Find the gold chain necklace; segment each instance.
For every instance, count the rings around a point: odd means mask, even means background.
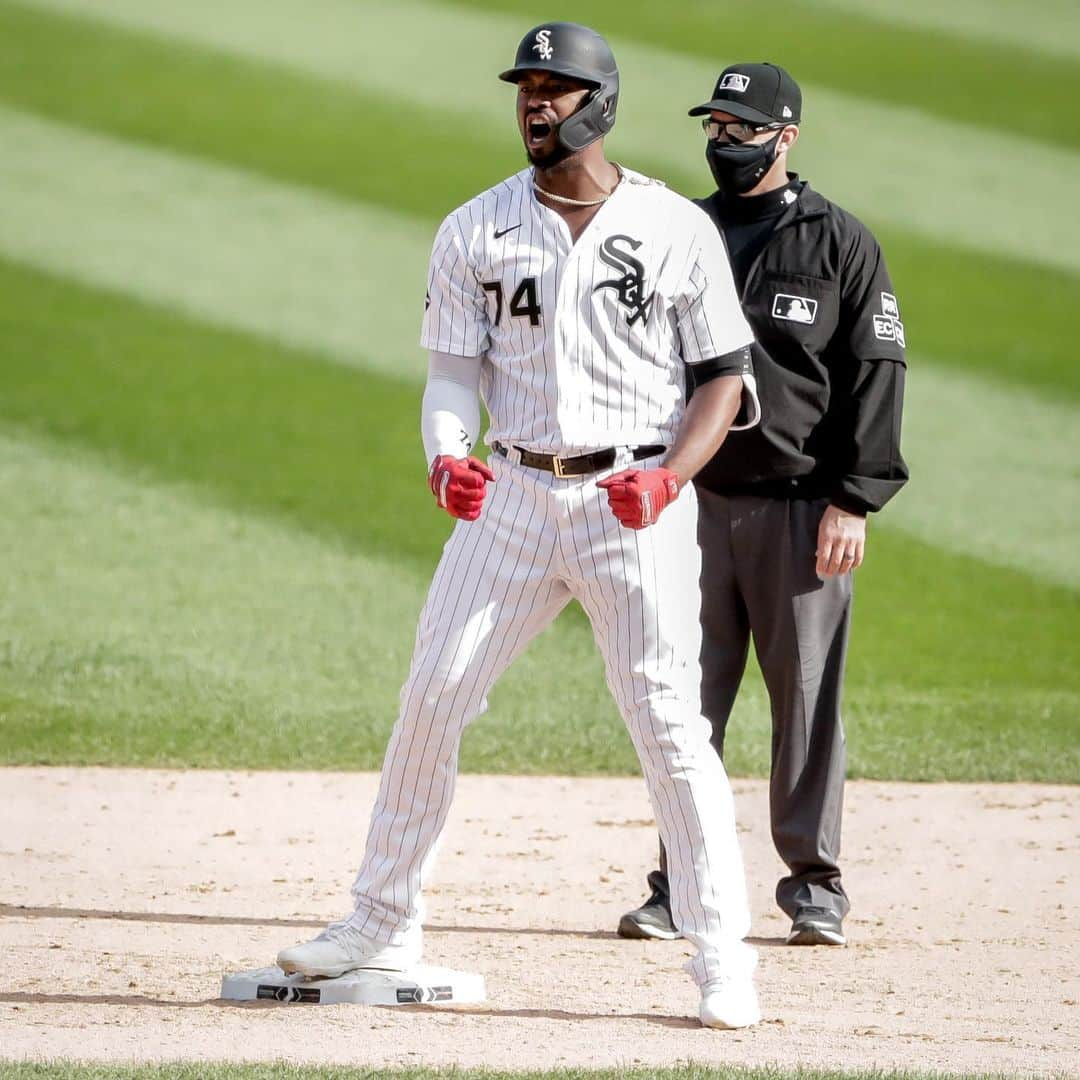
[[[562,196],[548,191],[540,186],[534,181],[533,185],[536,192],[555,202],[565,205],[576,207],[589,207],[596,206],[608,201],[611,195],[605,195],[597,199],[589,201],[584,201]]]
[[[585,201],[563,196],[548,191],[540,186],[536,181],[534,172],[533,181],[533,187],[536,192],[555,202],[565,205],[576,207],[590,207],[600,205],[608,201],[614,192],[606,194],[595,200]],[[616,165],[620,183],[622,179],[622,170]]]

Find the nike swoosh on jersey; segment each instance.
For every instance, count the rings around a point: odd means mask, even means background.
[[[510,232],[515,230],[521,227],[521,223],[519,223],[502,230],[501,231],[497,229],[494,233],[494,238],[498,239]]]

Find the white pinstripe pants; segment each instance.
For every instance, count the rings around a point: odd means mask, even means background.
[[[756,954],[740,940],[749,931],[749,913],[729,783],[721,761],[709,744],[710,726],[700,713],[699,551],[696,540],[697,502],[689,485],[652,528],[627,531],[616,521],[595,482],[611,472],[565,479],[491,456],[495,479],[477,523],[458,522],[443,552],[420,620],[410,674],[401,692],[401,711],[388,746],[362,864],[353,888],[357,925],[375,940],[398,943],[423,920],[422,893],[452,799],[461,737],[467,724],[486,709],[488,692],[505,668],[572,598],[587,612],[605,661],[607,679],[638,753],[661,836],[668,852],[673,918],[698,951],[689,968],[699,983],[734,969],[752,969]]]

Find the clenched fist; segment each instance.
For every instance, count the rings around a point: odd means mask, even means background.
[[[661,467],[647,470],[631,469],[623,471],[598,482],[597,486],[607,491],[610,508],[622,525],[632,529],[641,529],[655,523],[663,509],[677,498],[680,489],[677,475],[673,471]]]
[[[468,521],[475,521],[479,516],[486,491],[486,483],[494,480],[494,475],[486,464],[475,457],[457,458],[447,455],[438,455],[432,462],[429,472],[429,486],[438,504],[454,517]]]

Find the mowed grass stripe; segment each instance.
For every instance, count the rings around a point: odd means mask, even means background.
[[[75,760],[178,760],[205,761],[217,736],[227,757],[229,744],[273,742],[283,727],[324,714],[359,731],[385,727],[394,694],[373,672],[399,672],[407,662],[406,612],[419,610],[423,592],[407,569],[222,506],[202,505],[175,485],[127,480],[78,447],[55,448],[35,440],[18,441],[6,433],[0,440],[0,489],[8,506],[17,502],[21,511],[0,521],[7,570],[0,591],[4,630],[0,661],[7,750],[14,760]],[[42,733],[26,740],[22,751],[11,751],[25,723],[40,723]],[[387,623],[372,619],[375,608],[402,613]],[[101,732],[109,723],[124,734],[122,744]],[[323,740],[314,724],[307,738]],[[344,747],[343,767],[355,761]]]
[[[420,385],[322,362],[318,356],[196,323],[134,301],[71,283],[0,261],[0,330],[5,343],[0,414],[12,421],[101,450],[132,467],[215,492],[240,508],[269,512],[297,526],[343,540],[353,548],[409,565],[420,575],[433,563],[448,522],[432,512],[419,433]]]
[[[427,368],[418,342],[432,232],[424,223],[391,212],[276,183],[235,170],[86,133],[0,106],[0,184],[6,209],[0,220],[0,251],[30,264],[197,314],[201,319],[329,354],[340,362],[413,377]]]
[[[0,97],[63,122],[197,156],[426,219],[431,230],[445,211],[518,167],[521,151],[508,122],[501,135],[431,123],[430,111],[364,93],[343,83],[306,77],[282,66],[257,62],[95,22],[0,3],[0,83]],[[1076,289],[1075,276],[1006,259],[971,254],[895,229],[879,230],[914,346],[937,361],[982,375],[991,374],[1023,386],[1080,398],[1080,366],[1073,362],[1073,336],[1062,313],[1071,309]],[[704,191],[708,172],[695,153],[670,180],[690,193]],[[826,192],[841,200],[851,178],[839,190]],[[258,116],[258,137],[252,138],[252,116]],[[417,252],[423,245],[416,232],[412,243]],[[159,225],[156,211],[145,227]],[[386,258],[402,258],[397,247]],[[396,355],[379,350],[376,359]],[[368,323],[374,336],[380,325]]]
[[[727,63],[753,55],[788,65],[802,84],[885,105],[913,106],[925,115],[1008,133],[1020,130],[1050,143],[1080,145],[1077,125],[1062,126],[1051,110],[1029,110],[1026,101],[1064,100],[1063,94],[1080,91],[1080,70],[1068,57],[1032,55],[1006,43],[929,33],[882,16],[813,11],[796,0],[777,0],[767,8],[723,11],[722,30],[713,6],[688,4],[666,7],[640,0],[584,0],[575,6],[572,18],[596,27],[612,41],[627,80],[639,70],[632,53],[644,51],[672,66],[678,53],[699,57],[716,73]],[[543,17],[531,0],[467,0],[463,3],[408,0],[390,6],[375,0],[262,0],[232,0],[226,13],[218,11],[209,0],[190,0],[182,14],[131,0],[94,0],[96,16],[233,47],[251,37],[267,52],[318,57],[322,37],[327,68],[355,78],[354,66],[391,63],[399,84],[422,71],[449,57],[461,58],[453,67],[455,92],[462,86],[461,75],[471,67],[480,78],[506,67],[522,34]],[[90,7],[81,0],[22,0],[58,10],[79,13]],[[1016,96],[1001,93],[1001,71],[1026,92]]]
[[[431,507],[419,466],[413,473],[406,463],[419,454],[415,423],[400,421],[409,387],[206,327],[137,303],[0,262],[0,332],[8,346],[0,416],[10,429],[69,447],[60,464],[105,473],[104,463],[177,503],[173,530],[182,537],[193,500],[222,511],[205,535],[238,544],[261,521],[359,556],[375,557],[388,582],[384,601],[357,614],[391,641],[411,643],[416,608],[406,600],[426,582],[450,523]],[[1078,706],[1078,664],[1061,643],[1075,639],[1077,594],[934,547],[887,528],[872,531],[870,559],[860,575],[856,638],[850,665],[848,708],[855,774],[883,777],[1005,779],[1080,777],[1071,727]],[[633,770],[633,756],[612,710],[584,619],[572,613],[518,665],[493,697],[493,714],[471,738],[470,767],[501,768],[513,754],[517,769],[556,772]],[[35,642],[24,642],[19,620],[4,619],[5,635],[22,658],[7,665],[3,756],[11,760],[153,760],[156,691],[148,690],[146,707],[82,709],[77,680],[46,691],[67,670],[96,669],[78,644],[67,644],[62,614],[74,585],[52,588],[49,574],[9,573],[5,588],[30,591],[21,608],[55,613],[56,623]],[[304,723],[341,724],[341,739],[355,740],[354,722],[378,742],[376,689],[370,714],[337,715],[335,699],[317,700],[279,736],[250,725],[214,756],[222,729],[206,711],[191,739],[191,763],[241,765],[290,747],[282,762],[331,768],[332,732],[302,760]],[[40,540],[29,510],[9,514],[10,549],[28,558],[38,546],[58,560],[83,530],[107,531],[112,516],[124,521],[122,501],[106,501],[98,524],[82,524],[87,508],[57,509]],[[759,682],[751,679],[737,707],[729,764],[739,774],[767,772],[768,718]],[[96,598],[102,611],[145,603],[147,620],[182,636],[170,598],[186,590],[169,543],[158,582]],[[342,646],[370,680],[397,683],[403,674],[380,655],[372,668],[354,636]],[[306,556],[283,556],[283,569],[259,571],[259,589],[289,580]],[[222,648],[234,632],[227,609],[248,603],[223,580]],[[13,484],[43,493],[42,516],[58,483],[33,480],[21,465]],[[114,544],[81,571],[90,580],[124,552]],[[176,724],[206,705],[175,697]],[[225,554],[222,565],[242,578],[249,556]],[[118,696],[128,692],[105,656],[102,665]],[[273,541],[277,551],[306,551],[296,537]],[[199,571],[208,556],[202,551],[183,573]],[[150,626],[147,667],[158,647]],[[105,480],[82,479],[91,490],[104,490]],[[206,597],[214,590],[202,584],[191,593]],[[150,522],[147,537],[168,530]],[[49,649],[59,656],[49,676]],[[86,701],[108,701],[95,689]],[[13,491],[8,506],[24,506]]]
[[[972,250],[1018,258],[1075,272],[1080,270],[1080,223],[1059,211],[1072,200],[1072,178],[1080,161],[1076,152],[1025,137],[1022,126],[1001,133],[936,118],[911,107],[881,104],[819,88],[807,83],[807,138],[797,161],[828,190],[845,191],[845,200],[854,212]],[[224,14],[208,0],[179,5],[146,5],[133,0],[102,0],[93,7],[94,17],[130,28],[148,30],[244,56],[282,63],[322,78],[333,78],[428,110],[430,124],[459,125],[465,134],[483,127],[513,137],[513,90],[493,77],[507,62],[523,29],[521,19],[416,0],[404,0],[391,6],[328,0],[235,1]],[[715,81],[716,63],[614,37],[626,87],[611,150],[636,166],[674,175],[701,156],[700,129],[684,115],[686,106],[700,100]],[[1024,214],[1017,213],[1017,159],[1040,180],[1040,199],[1023,202]],[[453,64],[453,93],[439,92],[435,102],[431,71],[440,71],[449,57],[468,57],[470,62]],[[34,0],[49,9],[85,14],[87,9],[73,0]]]
[[[924,362],[917,353],[910,356],[903,424],[903,447],[914,479],[884,514],[889,525],[909,530],[930,544],[959,553],[969,552],[998,565],[1008,565],[1047,580],[1080,589],[1080,553],[1076,540],[1080,532],[1080,409],[1070,403],[1056,404],[1010,388],[999,388]]]
[[[1017,50],[1030,50],[1080,60],[1080,9],[1074,0],[1042,0],[1035,5],[1016,0],[952,0],[946,5],[937,0],[905,0],[903,4],[890,0],[817,0],[816,7],[831,8],[842,18],[849,13],[862,17],[881,20],[886,23],[904,25],[923,31],[948,33],[970,39],[982,39],[1006,45],[1014,58]]]
[[[1022,132],[1050,143],[1080,144],[1080,126],[1039,103],[1066,100],[1060,94],[1080,91],[1080,69],[1071,50],[1044,55],[1026,50],[1023,31],[1018,44],[1005,34],[998,40],[936,32],[937,28],[912,25],[910,17],[885,6],[885,0],[873,0],[873,11],[854,10],[861,0],[850,0],[849,9],[841,13],[796,0],[774,0],[767,7],[744,5],[719,10],[707,3],[661,5],[645,0],[578,0],[572,17],[614,37],[704,58],[715,75],[730,62],[766,59],[786,67],[816,101],[824,89],[885,106],[910,106],[920,113],[1003,133]],[[518,37],[540,20],[532,0],[459,0],[484,14],[495,11],[516,17]],[[1014,25],[1026,19],[1027,8],[1014,1],[1010,20]],[[1046,13],[1033,19],[1045,38],[1051,35]],[[984,20],[992,22],[999,0],[988,9],[978,6]],[[845,134],[857,144],[866,136],[866,131],[852,129]],[[1058,31],[1064,36],[1075,23],[1075,8],[1072,17],[1063,21]],[[1059,10],[1063,0],[1052,0],[1050,11]],[[977,0],[961,0],[972,8]]]
[[[378,769],[397,707],[398,690],[407,673],[416,620],[427,586],[409,569],[222,505],[205,504],[177,487],[126,478],[77,447],[65,449],[10,437],[0,435],[0,498],[20,513],[0,515],[0,545],[7,554],[0,593],[0,759],[9,762]],[[632,750],[604,696],[602,673],[585,625],[569,622],[541,640],[500,689],[492,719],[466,741],[463,767],[497,772],[632,771]],[[552,670],[560,671],[558,701],[550,692]]]
[[[973,255],[896,230],[876,228],[875,232],[882,248],[900,302],[909,347],[919,355],[932,358],[934,364],[1031,391],[1058,402],[1080,400],[1080,366],[1074,362],[1075,347],[1068,314],[1074,306],[1078,288],[1076,276],[1009,260]],[[843,204],[843,192],[824,191]]]
[[[242,173],[54,125],[25,114],[0,108],[0,134],[15,151],[0,162],[0,177],[7,180],[9,214],[0,221],[0,251],[35,266],[196,314],[200,319],[327,354],[345,364],[373,368],[401,379],[420,378],[426,360],[416,341],[429,240],[423,223]],[[1015,389],[1001,391],[968,374],[939,383],[929,368],[926,381],[913,380],[918,403],[908,426],[907,446],[914,462],[929,461],[932,480],[913,496],[903,520],[938,546],[974,554],[1068,584],[1080,582],[1080,568],[1069,542],[1076,484],[1061,450],[1075,426],[1075,406],[1055,406],[1051,422],[1039,412],[1051,406]],[[971,531],[969,524],[987,512],[988,492],[967,480],[972,473],[994,479],[987,488],[1002,505],[1033,497],[1053,526],[1032,537],[1025,518],[1003,513],[996,529]],[[410,401],[393,419],[415,425],[416,406]],[[1000,439],[1003,430],[1016,432],[1007,443]]]
[[[434,220],[502,176],[521,168],[523,156],[517,139],[486,129],[463,132],[457,126],[433,123],[430,110],[311,71],[229,53],[81,17],[0,1],[0,100],[37,114],[132,141],[234,165],[277,179]]]
[[[0,434],[0,495],[21,499],[23,513],[0,520],[0,540],[14,556],[0,590],[0,758],[7,762],[279,768],[378,769],[405,672],[422,591],[408,574],[266,521],[195,500],[181,489],[129,480],[87,455]],[[972,659],[954,653],[953,683],[939,688],[882,682],[869,649],[855,655],[847,707],[852,775],[917,779],[1033,779],[1071,783],[1080,778],[1080,757],[1070,730],[1077,703],[1076,689],[1019,687],[1024,669],[1008,680],[962,682]],[[461,766],[470,771],[585,774],[635,772],[636,761],[606,692],[597,654],[581,621],[565,618],[538,640],[495,690],[491,711],[467,735]],[[753,677],[739,702],[728,742],[727,766],[738,775],[767,773],[768,718],[759,680]],[[936,605],[922,617],[932,621],[951,609],[957,591],[927,577],[925,551],[904,546],[904,555],[919,563],[914,574],[935,589]],[[1017,630],[1016,613],[997,608],[982,619],[992,632]],[[999,599],[1001,579],[986,574],[981,584],[990,598]],[[875,547],[875,558],[889,557],[889,540]],[[888,675],[903,674],[890,656]]]

